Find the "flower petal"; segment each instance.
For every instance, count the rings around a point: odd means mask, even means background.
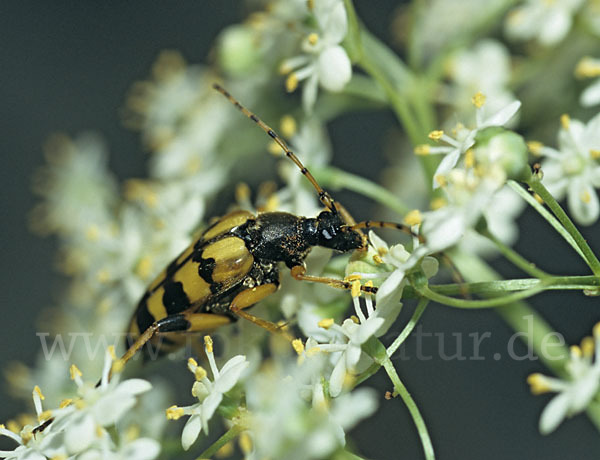
[[[182,446],[184,450],[188,450],[191,445],[195,442],[202,429],[202,424],[201,419],[199,415],[192,415],[186,423],[182,432]]]
[[[340,92],[350,80],[352,75],[352,68],[350,60],[345,50],[340,46],[333,46],[324,50],[319,56],[317,69],[321,86],[326,89],[333,92]]]

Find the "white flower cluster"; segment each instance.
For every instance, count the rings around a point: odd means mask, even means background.
[[[566,195],[569,209],[577,223],[585,225],[590,225],[596,222],[600,214],[600,206],[596,190],[600,185],[600,114],[594,117],[586,124],[578,120],[571,119],[566,115],[561,116],[561,128],[558,134],[558,150],[535,142],[529,144],[534,153],[543,157],[542,166],[543,177],[542,182],[557,199],[561,199]]]
[[[585,410],[597,395],[600,388],[600,322],[593,327],[593,337],[585,337],[582,341],[580,346],[575,345],[570,347],[570,358],[565,367],[568,377],[564,379],[550,377],[537,373],[530,375],[527,380],[530,385],[532,393],[541,394],[550,392],[558,393],[546,406],[541,415],[539,425],[540,431],[544,434],[548,434],[556,429],[565,418],[573,416]]]
[[[494,212],[494,206],[505,206],[506,182],[507,178],[519,174],[526,163],[524,143],[520,137],[513,132],[498,129],[504,126],[516,113],[520,106],[520,101],[514,101],[502,108],[497,112],[486,117],[483,112],[486,97],[481,93],[477,93],[472,100],[477,109],[475,127],[470,129],[459,123],[454,131],[454,138],[442,131],[433,131],[429,136],[432,140],[445,142],[445,146],[418,145],[415,150],[416,155],[445,154],[434,175],[434,188],[442,187],[445,197],[437,199],[433,204],[434,210],[423,214],[421,231],[426,238],[426,245],[433,254],[464,241],[463,237],[474,228],[481,218],[490,216],[494,226],[491,232],[499,231],[498,237],[507,241],[515,236],[513,228],[514,214],[520,211],[521,207],[518,201],[513,201],[515,209],[504,209],[500,215]]]
[[[96,386],[91,382],[84,382],[77,366],[71,365],[71,377],[77,385],[77,396],[62,401],[58,409],[43,410],[42,402],[45,398],[38,386],[34,387],[33,400],[37,416],[38,426],[25,425],[18,434],[3,427],[0,428],[0,434],[15,440],[19,445],[12,451],[0,451],[0,458],[26,460],[40,460],[60,458],[69,459],[94,460],[98,459],[119,460],[131,459],[138,460],[151,460],[157,458],[160,451],[160,444],[155,440],[135,435],[140,430],[134,424],[123,425],[126,414],[137,404],[139,395],[152,389],[150,383],[141,379],[130,379],[119,383],[119,375],[114,376],[109,383],[109,374],[114,358],[114,350],[110,349],[106,352],[101,382]],[[116,429],[118,436],[113,436]]]

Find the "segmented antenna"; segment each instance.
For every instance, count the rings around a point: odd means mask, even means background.
[[[224,96],[237,108],[246,116],[252,120],[276,142],[285,153],[287,157],[293,161],[300,170],[301,173],[306,177],[316,190],[322,204],[329,210],[334,213],[338,213],[334,199],[320,186],[314,177],[298,158],[290,149],[282,138],[268,125],[252,112],[246,108],[233,97],[230,93],[217,83],[213,83],[213,88],[219,92]]]

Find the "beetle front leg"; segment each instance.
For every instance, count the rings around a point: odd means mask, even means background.
[[[226,316],[212,313],[197,313],[186,312],[168,316],[155,322],[146,329],[127,350],[123,356],[113,363],[110,375],[121,370],[126,363],[149,341],[158,333],[177,332],[181,333],[210,331],[231,322],[231,319]]]

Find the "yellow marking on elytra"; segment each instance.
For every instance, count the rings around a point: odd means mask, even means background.
[[[232,236],[221,239],[207,246],[202,255],[202,259],[213,259],[215,264],[212,273],[212,281],[219,283],[224,283],[229,286],[234,284],[248,273],[254,263],[254,258],[247,248],[244,241],[237,237]],[[200,279],[197,275],[196,278]]]

